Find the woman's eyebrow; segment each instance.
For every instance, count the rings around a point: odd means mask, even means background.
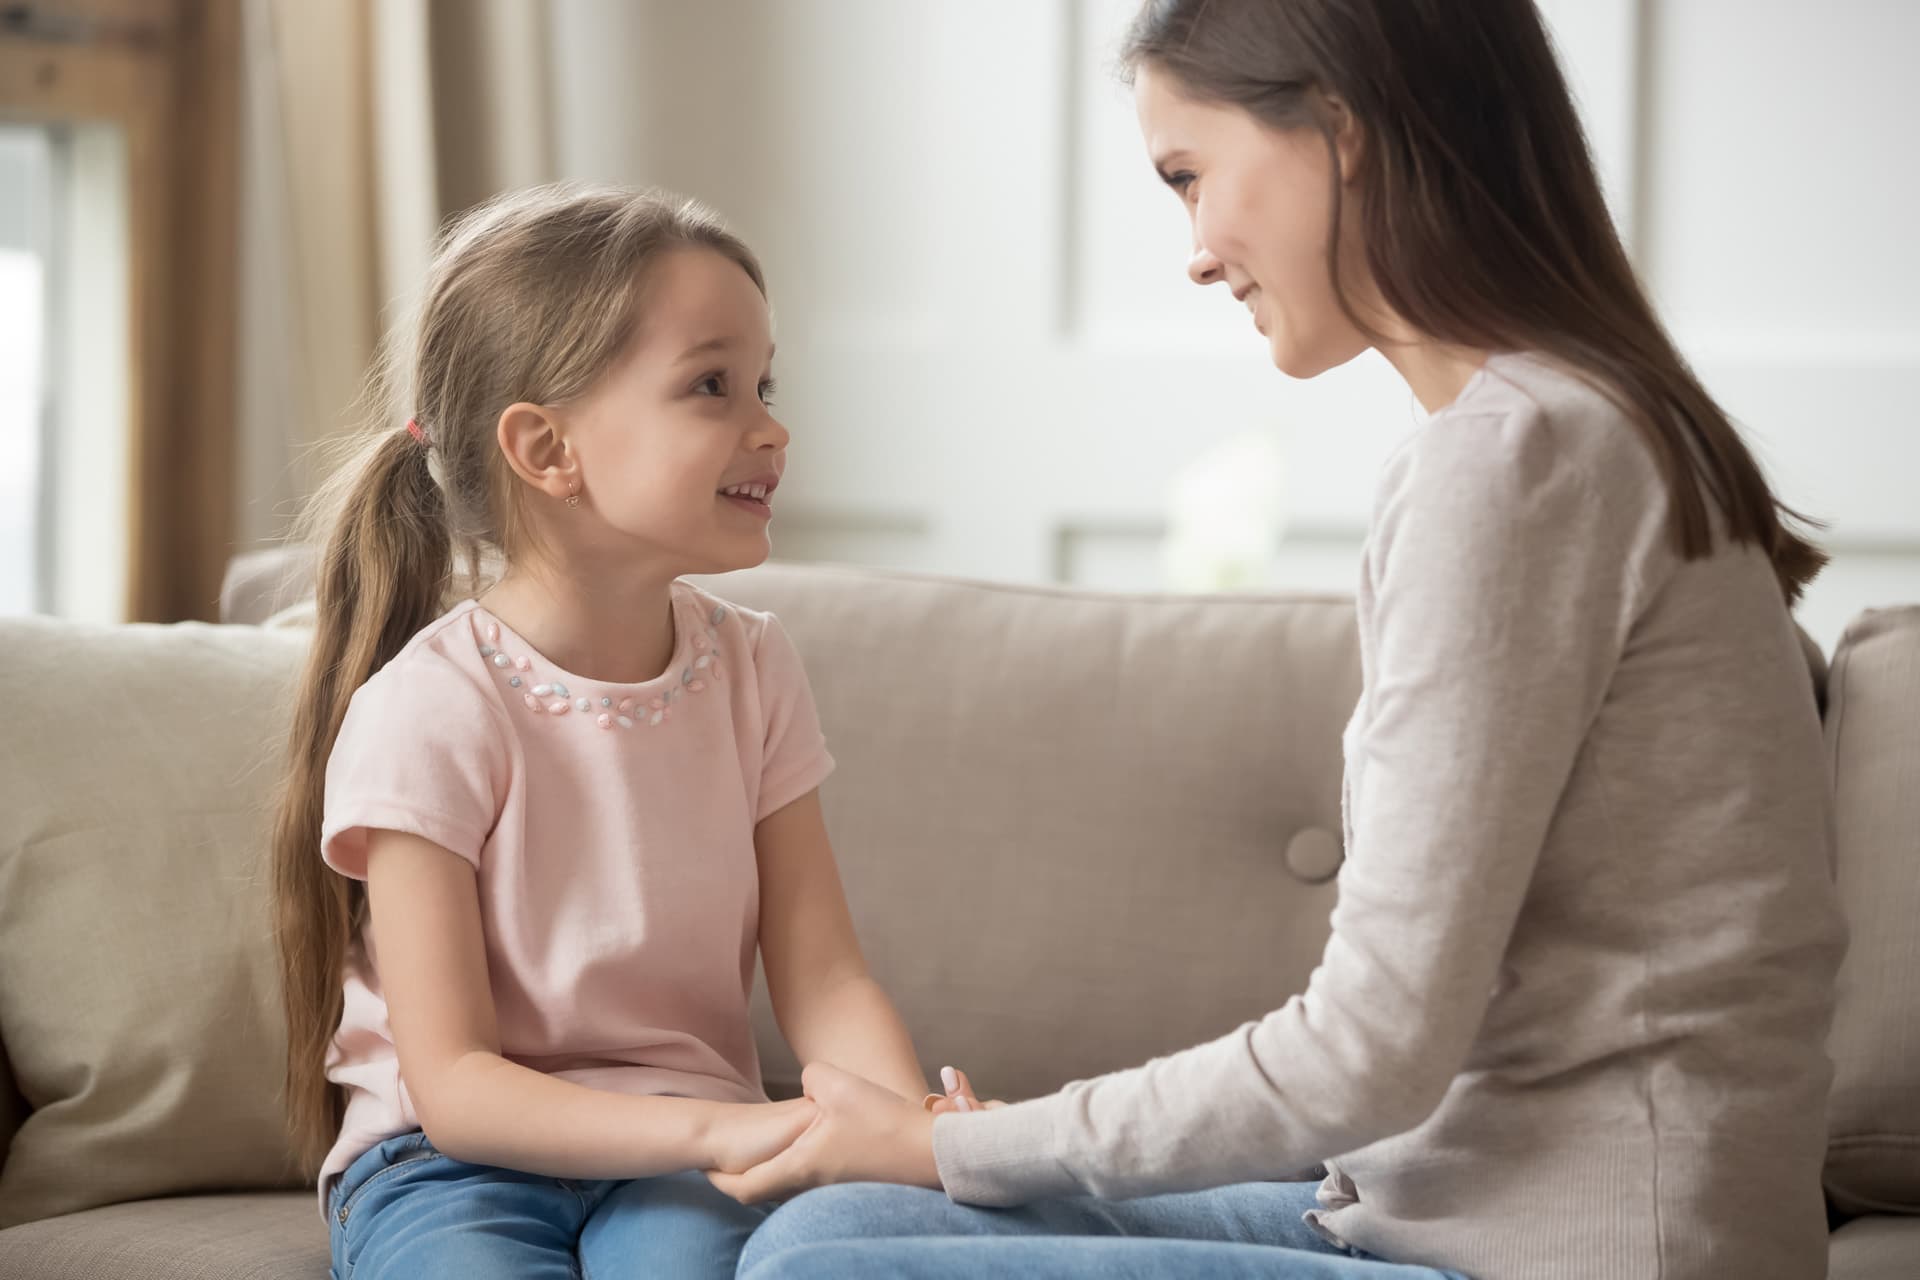
[[[1176,149],[1152,158],[1152,162],[1157,174],[1163,182],[1172,185],[1172,171],[1174,167],[1191,161],[1185,150]]]

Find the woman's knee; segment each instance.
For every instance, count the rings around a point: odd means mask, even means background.
[[[824,1187],[809,1191],[782,1205],[756,1229],[742,1256],[740,1266],[742,1274],[773,1253],[837,1241],[885,1236],[937,1234],[950,1227],[953,1215],[958,1208],[943,1193],[923,1188],[876,1183],[854,1183]]]

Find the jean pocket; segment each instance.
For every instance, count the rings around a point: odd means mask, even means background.
[[[386,1139],[377,1149],[379,1156],[374,1168],[356,1184],[349,1185],[345,1178],[336,1190],[338,1203],[333,1215],[336,1227],[345,1229],[356,1206],[370,1189],[386,1181],[399,1172],[425,1161],[436,1159],[441,1155],[420,1130]]]

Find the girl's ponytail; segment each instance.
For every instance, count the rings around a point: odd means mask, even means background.
[[[293,707],[288,773],[272,832],[273,895],[288,1048],[285,1082],[290,1136],[302,1171],[312,1176],[338,1133],[342,1101],[325,1076],[325,1058],[342,1013],[342,970],[365,896],[361,885],[335,873],[318,856],[328,758],[354,692],[442,611],[452,572],[452,546],[445,500],[430,471],[427,445],[396,425],[385,429],[320,493],[311,519],[328,530],[317,570],[315,632]]]

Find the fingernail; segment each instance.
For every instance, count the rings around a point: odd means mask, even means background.
[[[974,1109],[968,1098],[964,1095],[958,1095],[956,1098],[956,1105],[959,1110],[965,1112],[970,1112]]]
[[[958,1093],[959,1085],[957,1074],[952,1066],[942,1066],[940,1073],[941,1080],[945,1091],[949,1094]]]

